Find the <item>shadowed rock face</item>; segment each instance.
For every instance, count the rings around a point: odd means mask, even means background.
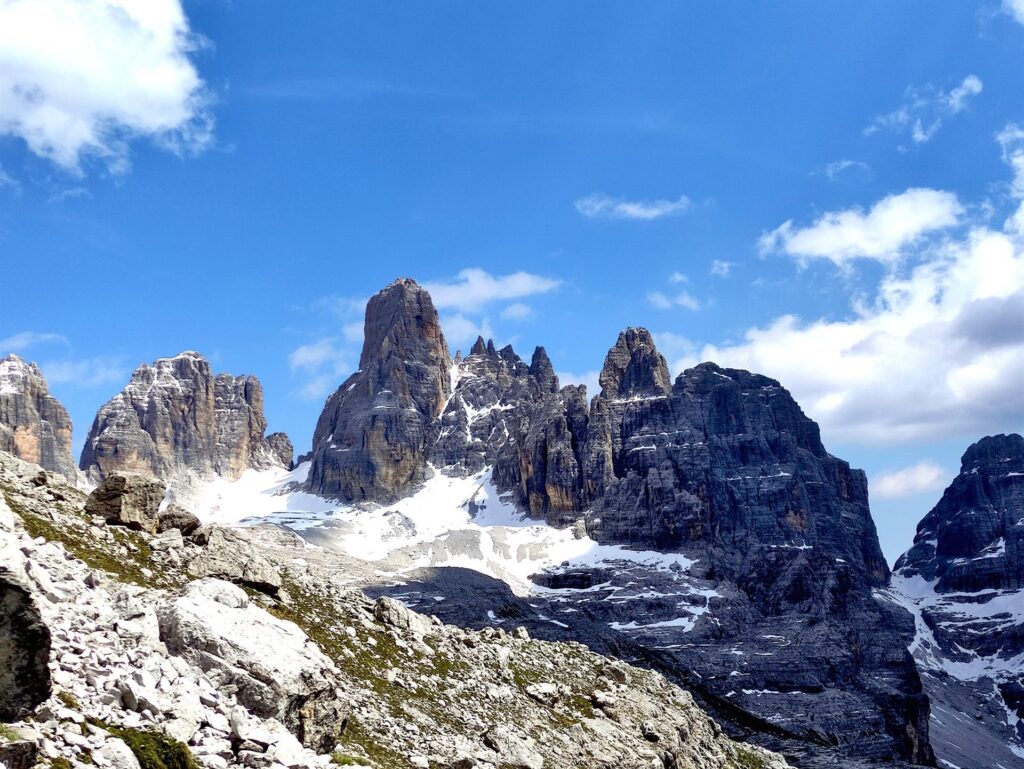
[[[360,370],[347,379],[327,402],[315,429],[309,487],[318,494],[350,500],[394,500],[428,477],[427,453],[438,435],[438,418],[452,392],[450,353],[440,328],[438,316],[428,293],[411,279],[399,279],[369,300],[366,310]]]
[[[49,394],[47,385],[38,367],[12,354],[0,360],[0,451],[5,451],[26,461],[38,464],[47,470],[61,474],[73,480],[76,474],[74,461],[71,455],[72,422],[64,406]]]
[[[1024,646],[1024,436],[1012,434],[984,437],[965,451],[960,470],[935,507],[919,522],[913,547],[896,562],[891,594],[918,615],[918,631],[914,646],[929,695],[948,710],[974,713],[978,717],[949,723],[940,729],[936,749],[940,757],[962,766],[1008,764],[1008,745],[1020,756],[1024,747],[1024,721],[1013,719],[1024,719],[1024,676],[1020,662]]]
[[[170,480],[190,474],[200,477],[216,474],[231,479],[237,478],[248,468],[262,469],[284,464],[264,437],[263,394],[259,380],[253,376],[213,375],[206,359],[194,352],[185,352],[173,358],[158,359],[154,364],[139,366],[126,388],[100,409],[88,435],[79,465],[95,481],[117,472],[135,473]]]

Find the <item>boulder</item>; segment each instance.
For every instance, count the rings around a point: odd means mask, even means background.
[[[159,509],[166,492],[166,484],[154,478],[128,473],[117,473],[107,476],[90,495],[86,502],[85,509],[87,514],[100,517],[108,523],[153,533],[157,533],[159,526]]]
[[[225,685],[237,690],[237,700],[256,716],[280,720],[305,746],[322,753],[330,751],[336,743],[348,709],[342,699],[343,683],[336,667],[296,625],[276,618],[252,604],[241,588],[221,580],[203,579],[189,584],[179,596],[159,610],[160,636],[170,651],[218,678]],[[244,724],[232,728],[244,729]]]
[[[186,571],[195,578],[213,577],[230,581],[276,596],[282,587],[281,575],[267,557],[260,552],[260,548],[250,540],[244,531],[213,527],[205,531],[205,544],[201,553],[189,563]]]
[[[162,533],[174,529],[180,530],[183,535],[187,536],[195,532],[201,525],[201,521],[193,514],[176,503],[170,503],[158,516],[157,530]]]

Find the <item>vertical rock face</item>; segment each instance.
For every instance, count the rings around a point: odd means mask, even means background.
[[[286,434],[282,432],[276,432],[266,436],[266,442],[272,452],[285,468],[290,469],[294,466],[294,450],[292,442]]]
[[[139,366],[126,388],[101,408],[90,430],[82,454],[80,466],[96,483],[111,473],[133,473],[171,480],[187,475],[202,477],[214,474],[233,479],[249,468],[261,469],[282,464],[264,437],[263,395],[260,383],[255,376],[213,375],[207,360],[196,352],[185,352],[175,357],[158,359],[154,364]]]
[[[970,726],[987,727],[990,739],[1003,742],[1003,753],[990,753],[984,765],[1006,764],[1008,744],[1020,756],[1024,749],[1024,717],[1024,545],[1024,438],[1017,434],[988,436],[969,447],[962,457],[961,469],[935,506],[919,523],[913,547],[896,562],[891,593],[897,602],[909,608],[919,618],[913,647],[929,694],[948,708],[991,715]],[[963,746],[986,744],[985,735],[953,731],[941,735],[937,748],[940,757],[967,767],[980,756]]]
[[[70,479],[76,478],[75,465],[71,455],[71,443],[72,423],[64,406],[49,394],[46,382],[37,366],[26,362],[14,354],[0,359],[0,451],[6,451],[24,460],[38,464],[47,470],[61,474]]]
[[[359,368],[328,400],[315,429],[309,486],[315,493],[350,500],[393,500],[428,477],[427,455],[438,434],[438,418],[452,393],[452,363],[435,308],[428,293],[411,279],[399,279],[370,299],[366,309],[363,347]]]

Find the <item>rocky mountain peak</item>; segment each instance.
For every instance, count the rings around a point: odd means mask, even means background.
[[[559,388],[559,382],[554,370],[551,360],[548,356],[544,347],[538,345],[533,354],[529,370],[531,375],[535,378],[543,391],[550,392],[557,392]]]
[[[364,327],[364,343],[360,359],[360,370],[366,374],[361,384],[374,393],[389,390],[402,398],[408,398],[423,413],[435,418],[450,395],[450,379],[451,357],[442,332],[438,315],[428,292],[411,279],[400,278],[370,299],[366,308]]]
[[[629,328],[620,333],[615,345],[609,350],[599,377],[603,397],[619,398],[626,397],[667,395],[671,390],[671,381],[665,359],[656,349],[652,335],[646,328]]]
[[[487,354],[487,344],[482,336],[478,336],[470,351],[470,355],[483,355]]]
[[[0,451],[6,451],[24,460],[38,464],[47,470],[59,473],[70,479],[75,478],[75,465],[71,455],[72,422],[64,406],[50,394],[44,377],[36,365],[25,361],[16,355],[10,354],[0,360]]]
[[[1008,464],[1018,465],[1024,461],[1024,437],[1018,434],[1000,434],[982,438],[966,450],[961,459],[961,473],[965,473],[986,468],[995,465],[1004,467]]]
[[[437,430],[436,420],[452,394],[452,360],[440,326],[439,317],[428,292],[412,280],[402,277],[371,298],[366,308],[360,368],[327,401],[314,433],[312,465],[309,477],[310,489],[323,495],[351,500],[380,500],[396,498],[427,477],[426,452]]]
[[[250,467],[260,469],[283,464],[264,436],[263,393],[259,380],[253,376],[214,375],[207,359],[197,352],[189,351],[139,366],[124,389],[100,409],[87,437],[79,466],[96,482],[115,472],[139,473],[174,482],[179,490],[188,485],[187,479],[219,475],[233,480]]]

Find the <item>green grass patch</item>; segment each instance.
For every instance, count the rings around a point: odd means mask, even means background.
[[[141,769],[201,769],[189,749],[184,743],[157,732],[130,728],[118,727],[99,722],[93,723],[126,743],[140,764]]]
[[[58,757],[51,759],[50,764],[52,769],[73,769],[73,765],[71,761],[63,757]]]
[[[332,754],[331,759],[331,764],[339,766],[366,766],[368,759],[348,754],[338,753],[337,752]]]
[[[65,691],[59,691],[56,695],[57,699],[68,708],[74,710],[80,710],[81,708],[80,704],[76,698],[69,692]]]
[[[11,728],[4,724],[0,724],[0,741],[7,742],[16,741],[20,739],[19,735]]]
[[[735,759],[737,767],[741,769],[764,769],[765,763],[761,755],[747,747],[738,744],[735,749]]]

